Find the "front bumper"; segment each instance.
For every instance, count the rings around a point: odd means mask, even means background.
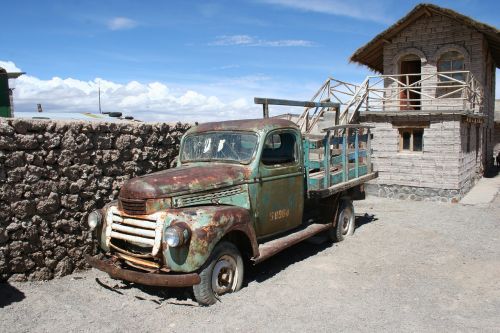
[[[119,279],[135,283],[152,286],[181,287],[189,287],[200,283],[200,276],[196,273],[173,274],[151,273],[145,273],[121,268],[115,265],[109,260],[103,260],[88,255],[84,256],[87,262],[93,267],[109,274],[112,278]]]

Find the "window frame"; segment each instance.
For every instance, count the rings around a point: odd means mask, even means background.
[[[268,132],[263,139],[262,146],[262,151],[259,158],[259,165],[266,168],[271,169],[288,167],[292,167],[298,165],[301,161],[300,150],[298,145],[299,141],[296,134],[294,130],[288,129],[279,129]],[[268,138],[274,135],[279,135],[281,134],[290,134],[294,139],[294,162],[283,163],[279,164],[266,164],[262,161],[264,153],[265,147],[266,142]],[[282,143],[281,139],[280,140]]]
[[[211,162],[224,163],[235,164],[248,165],[252,163],[255,159],[259,149],[259,141],[260,139],[258,134],[252,131],[240,130],[213,130],[211,131],[197,132],[195,131],[184,136],[181,141],[179,148],[179,154],[178,159],[181,164],[195,163],[206,162]],[[217,158],[209,159],[198,159],[194,160],[190,159],[183,159],[182,153],[187,139],[192,136],[202,135],[207,134],[212,134],[214,133],[233,133],[251,135],[256,137],[257,139],[252,155],[249,160],[240,161],[227,159],[215,159]]]
[[[440,56],[436,64],[436,69],[438,73],[461,72],[466,71],[466,59],[465,55],[461,52],[457,50],[450,50],[440,55]],[[459,82],[439,76],[438,77],[438,87],[436,93],[437,97],[445,95],[451,92],[451,94],[443,98],[460,98],[461,92],[459,91],[452,93],[456,88],[452,87],[460,84]],[[467,80],[464,73],[452,73],[448,74],[444,74],[456,80],[463,81]],[[450,69],[441,71],[440,68],[443,63],[449,63]],[[453,66],[456,61],[461,61],[462,63],[461,68],[454,68]],[[455,56],[447,56],[452,53],[455,53]]]
[[[437,71],[440,72],[444,72],[465,71],[465,57],[461,52],[454,50],[443,53],[437,61]],[[441,65],[446,62],[448,62],[450,66],[449,70],[440,71],[440,69]],[[461,60],[462,64],[461,68],[455,68],[454,69],[453,64],[457,61]],[[455,57],[446,57],[446,55],[451,53],[455,53],[458,55]],[[459,80],[461,80],[454,77],[454,73],[448,76],[450,76],[455,79]],[[450,80],[446,80],[444,81],[440,81],[443,82],[447,82]],[[461,73],[456,73],[459,74]],[[443,79],[442,77],[441,80]]]
[[[399,138],[399,152],[402,153],[416,153],[420,154],[424,152],[424,128],[422,127],[401,127],[403,128],[398,128]],[[422,134],[421,150],[414,150],[415,135],[415,132],[421,132]],[[403,134],[406,133],[410,133],[410,144],[409,149],[404,149],[404,141]]]

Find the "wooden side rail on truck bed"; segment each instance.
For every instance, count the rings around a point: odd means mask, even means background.
[[[308,189],[308,196],[313,197],[325,197],[333,194],[361,184],[369,180],[377,177],[377,172],[373,172],[371,162],[371,139],[370,126],[354,124],[339,125],[323,129],[326,133],[322,140],[316,136],[304,136],[304,163]]]

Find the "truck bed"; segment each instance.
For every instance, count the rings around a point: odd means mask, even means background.
[[[378,173],[372,170],[371,159],[371,135],[369,126],[355,125],[352,124],[335,126],[325,129],[326,134],[322,137],[314,136],[306,136],[304,139],[304,162],[307,180],[307,192],[309,197],[326,197],[359,185],[378,176]]]

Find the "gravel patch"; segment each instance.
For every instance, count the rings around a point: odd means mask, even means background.
[[[211,307],[200,307],[192,300],[188,289],[171,289],[147,288],[110,279],[106,274],[93,270],[46,282],[0,284],[0,332],[32,332],[77,331],[88,332],[159,331],[182,332],[217,331],[267,332],[298,331],[439,331],[443,332],[470,331],[500,331],[500,196],[486,208],[455,204],[401,201],[371,197],[355,204],[358,225],[354,236],[341,243],[316,245],[305,242],[283,252],[258,266],[248,268],[245,287],[237,293],[223,297],[221,302]]]

